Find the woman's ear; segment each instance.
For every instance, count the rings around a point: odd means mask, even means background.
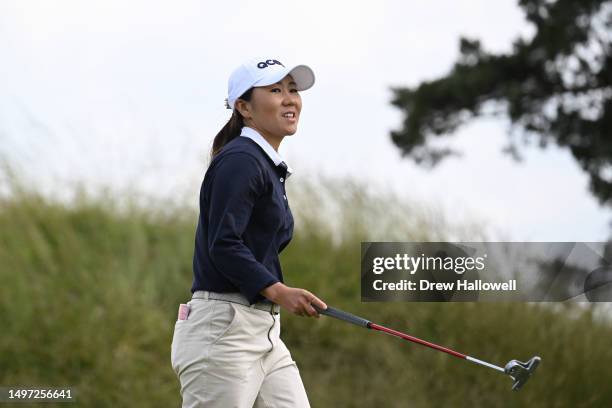
[[[235,104],[235,107],[245,120],[246,119],[251,119],[251,111],[250,113],[251,108],[250,103],[244,100],[240,99],[238,99]]]

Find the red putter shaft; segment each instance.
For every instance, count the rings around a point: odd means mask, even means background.
[[[447,348],[438,345],[406,334],[383,326],[370,322],[368,328],[386,333],[406,340],[426,346],[446,353],[463,359],[467,359],[467,356],[463,354]]]
[[[518,391],[528,380],[540,363],[541,359],[539,356],[532,357],[529,361],[525,362],[514,360],[509,361],[504,368],[498,366],[487,362],[455,351],[401,332],[373,323],[366,319],[332,307],[321,309],[314,305],[313,306],[319,313],[342,320],[360,327],[378,331],[416,343],[454,356],[495,370],[505,374],[509,375],[513,382],[512,390]]]
[[[330,307],[326,309],[321,309],[313,305],[319,313],[333,317],[368,329],[375,330],[397,337],[441,351],[459,358],[467,360],[477,364],[485,366],[496,370],[505,373],[505,369],[490,363],[475,358],[418,338],[380,325],[374,323],[368,320],[341,310]]]
[[[379,331],[397,337],[441,351],[459,358],[465,359],[474,363],[488,367],[504,373],[506,372],[503,368],[487,362],[455,351],[421,339],[383,326],[370,322],[367,323],[367,328]]]

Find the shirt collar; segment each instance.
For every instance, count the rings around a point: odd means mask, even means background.
[[[293,172],[292,168],[286,163],[280,155],[268,142],[262,135],[252,128],[246,126],[242,128],[240,136],[249,138],[250,139],[257,143],[274,163],[277,166],[281,165],[281,163],[285,163],[287,173],[286,177],[288,178]]]

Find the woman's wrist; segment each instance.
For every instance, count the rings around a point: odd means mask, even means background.
[[[262,290],[260,293],[269,300],[275,303],[278,303],[279,298],[281,294],[286,287],[283,283],[279,282],[277,282]]]

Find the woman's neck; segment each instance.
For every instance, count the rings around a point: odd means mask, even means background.
[[[280,146],[280,144],[284,138],[284,136],[279,137],[268,134],[266,132],[262,131],[252,124],[246,124],[244,125],[258,132],[273,148],[277,153]]]

